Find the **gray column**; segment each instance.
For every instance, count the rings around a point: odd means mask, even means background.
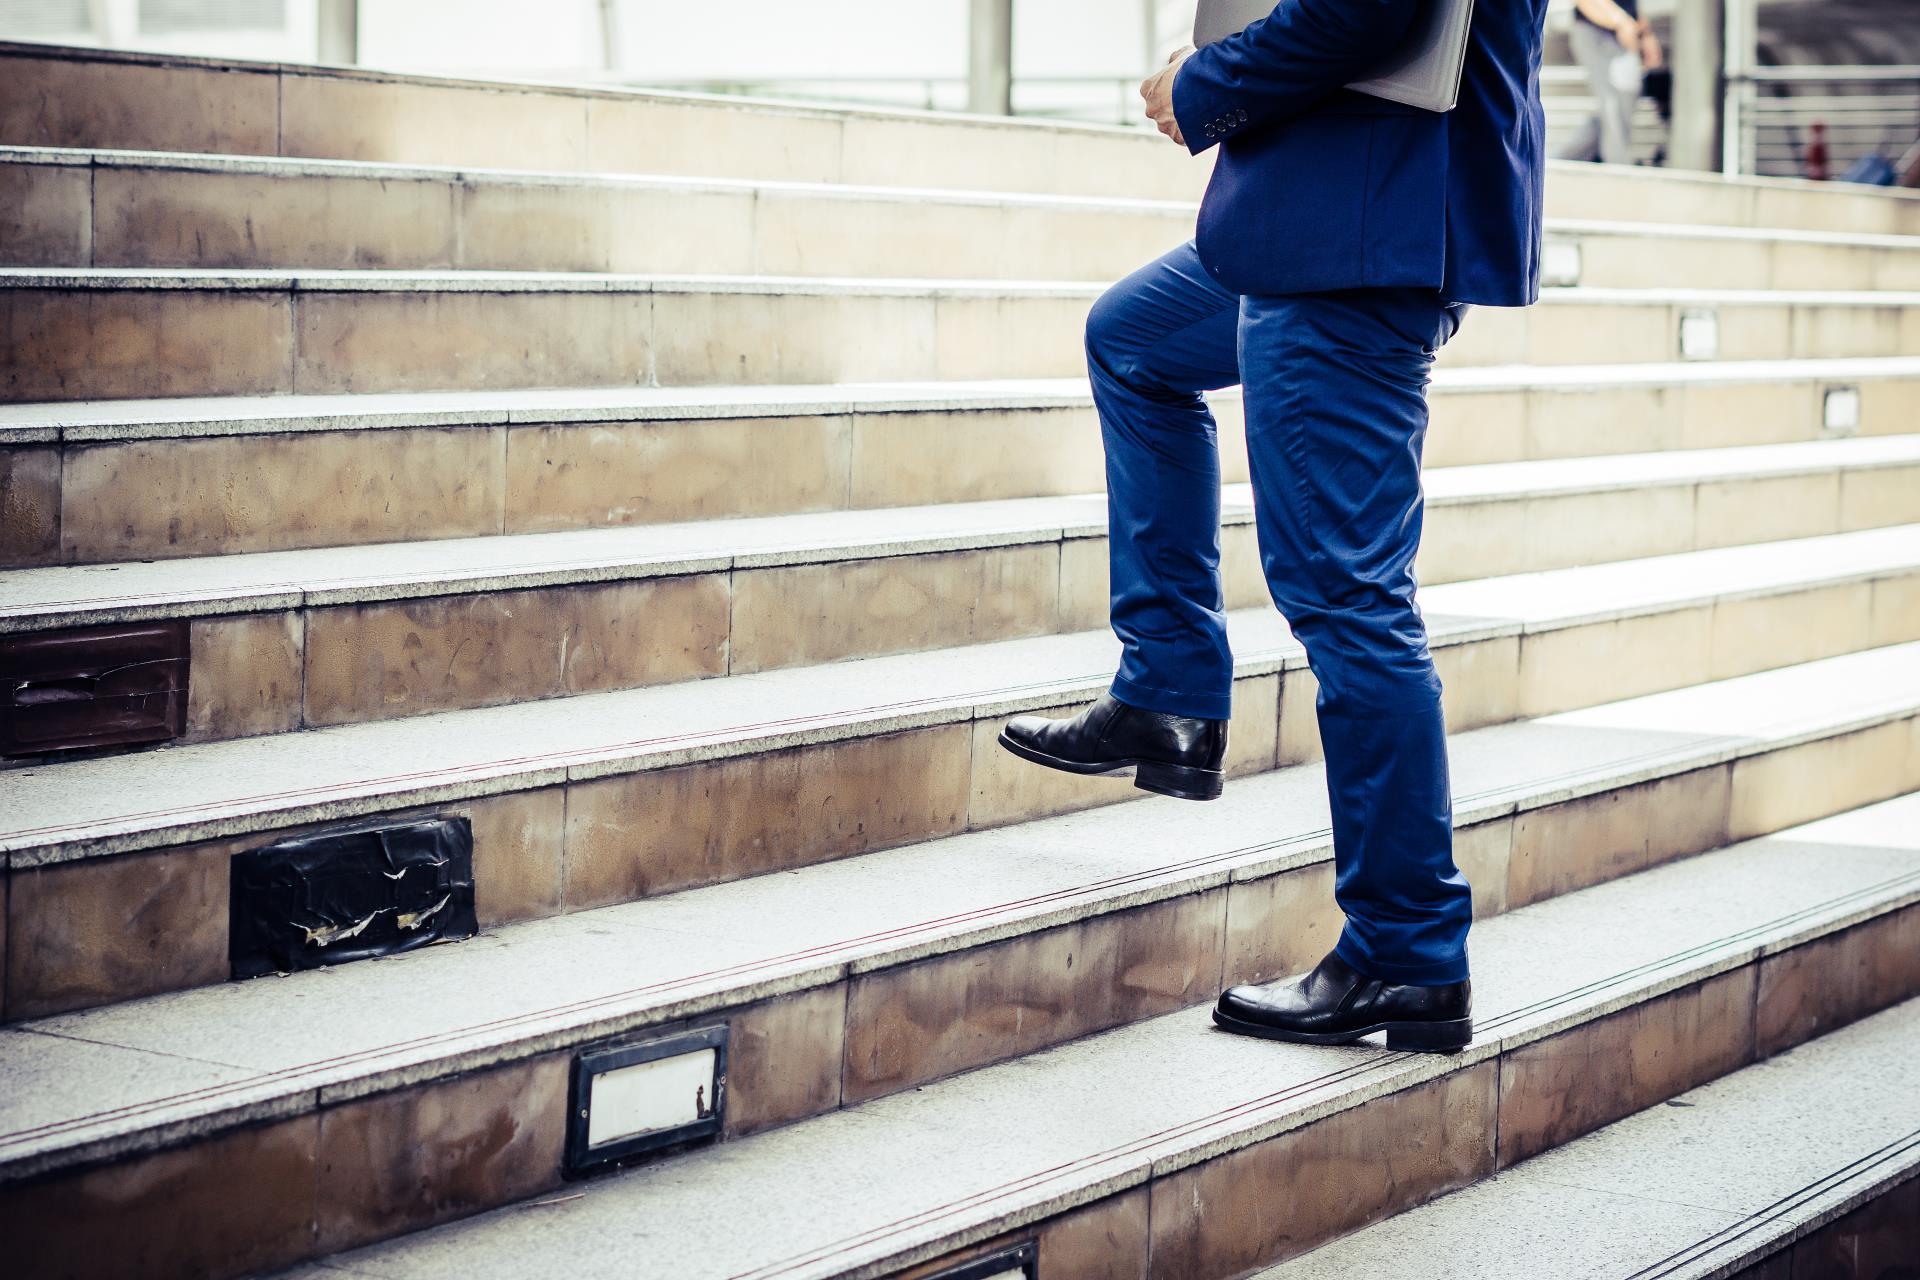
[[[318,0],[317,53],[319,62],[340,65],[353,65],[359,63],[359,0]]]
[[[980,114],[1012,115],[1012,0],[970,0],[969,111]]]
[[[1668,165],[1673,168],[1701,171],[1717,170],[1721,161],[1722,70],[1724,65],[1722,0],[1682,0],[1673,14],[1669,55],[1672,72],[1671,130],[1668,148]]]
[[[1757,60],[1757,0],[1724,0],[1724,105],[1722,123],[1722,171],[1732,176],[1750,172],[1752,165],[1747,137],[1747,114],[1752,95],[1751,71]]]

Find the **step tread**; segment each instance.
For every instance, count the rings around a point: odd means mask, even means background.
[[[0,288],[121,289],[325,292],[412,292],[717,293],[851,296],[1097,298],[1110,285],[1095,281],[956,278],[477,270],[444,268],[415,270],[284,268],[280,269],[68,267],[0,267]],[[1809,305],[1898,308],[1920,306],[1920,290],[1729,289],[1725,288],[1572,286],[1542,288],[1540,304],[1780,306]]]
[[[16,867],[243,832],[415,803],[433,803],[730,755],[992,716],[1091,696],[1106,685],[1117,658],[1117,640],[1102,629],[247,738],[25,768],[6,775],[12,802],[0,824],[0,846]],[[1436,646],[1517,634],[1809,584],[1864,580],[1920,561],[1920,524],[1436,586],[1422,592],[1429,630]],[[1304,652],[1271,608],[1229,614],[1237,671],[1244,677],[1305,666]]]
[[[182,992],[28,1022],[0,1032],[0,1072],[49,1083],[0,1095],[0,1176],[228,1121],[297,1113],[322,1102],[591,1040],[640,1015],[651,1023],[830,983],[840,978],[1330,858],[1327,802],[1321,767],[1308,764],[1233,782],[1222,801],[1203,809],[1154,797],[490,931],[476,940],[379,962]],[[1454,736],[1455,819],[1460,825],[1717,764],[1920,709],[1920,644],[1911,644]],[[1716,895],[1694,923],[1706,928],[1750,889]],[[1506,988],[1559,981],[1560,971],[1547,966],[1505,978]],[[1850,883],[1839,865],[1822,884],[1837,899]],[[1588,940],[1599,955],[1619,941],[1611,932]]]
[[[486,1277],[530,1274],[537,1265],[580,1277],[630,1275],[668,1266],[677,1276],[833,1276],[890,1259],[895,1265],[958,1234],[1010,1229],[1413,1083],[1462,1070],[1486,1057],[1825,932],[1839,919],[1892,909],[1920,894],[1920,796],[1843,818],[1846,840],[1820,825],[1697,857],[1477,924],[1473,943],[1479,1036],[1469,1053],[1450,1060],[1357,1047],[1329,1050],[1229,1037],[1208,1031],[1204,1008],[1154,1019],[775,1131],[573,1188],[574,1197],[533,1215],[509,1209],[341,1256],[342,1266],[384,1280],[460,1273]],[[742,1205],[753,1206],[755,1231],[737,1230]]]
[[[1920,1000],[1913,1000],[1601,1129],[1453,1194],[1403,1213],[1260,1274],[1257,1280],[1341,1280],[1355,1276],[1418,1274],[1427,1280],[1532,1280],[1547,1271],[1563,1280],[1615,1280],[1623,1276],[1700,1277],[1763,1259],[1790,1239],[1902,1180],[1920,1161]]]
[[[831,200],[894,200],[925,204],[1036,208],[1050,211],[1192,215],[1199,201],[1133,197],[702,176],[504,168],[299,157],[0,145],[0,166],[88,167],[292,178],[333,178],[546,187],[559,186],[684,194],[743,194]],[[1548,216],[1544,222],[1548,234],[1768,241],[1901,250],[1920,248],[1920,236],[1778,227],[1664,222]]]
[[[655,420],[1091,406],[1090,391],[1084,378],[778,385],[569,388],[492,391],[483,390],[56,401],[0,404],[0,442],[58,439],[82,441],[440,426]],[[1436,368],[1430,390],[1437,394],[1765,383],[1812,380],[1853,381],[1920,377],[1920,355],[1562,366],[1516,365]],[[1238,387],[1211,394],[1213,398],[1239,399]]]
[[[1108,519],[1104,494],[1092,494],[833,511],[408,542],[373,542],[331,547],[0,571],[0,632],[97,621],[234,612],[886,557],[1105,536]],[[1430,470],[1425,479],[1428,504],[1435,507],[1671,486],[1912,467],[1920,461],[1920,434],[1688,451],[1490,464]],[[1251,486],[1236,484],[1223,487],[1222,522],[1232,525],[1253,521]]]

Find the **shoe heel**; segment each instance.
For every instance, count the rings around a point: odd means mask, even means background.
[[[1163,763],[1141,763],[1136,768],[1134,781],[1137,788],[1154,793],[1195,801],[1211,801],[1219,798],[1224,790],[1223,772]]]
[[[1401,1023],[1389,1028],[1386,1035],[1387,1048],[1394,1051],[1452,1053],[1461,1051],[1472,1041],[1472,1018],[1454,1020],[1410,1023]]]

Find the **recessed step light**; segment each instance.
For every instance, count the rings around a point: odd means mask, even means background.
[[[646,1040],[585,1050],[575,1057],[570,1095],[566,1173],[581,1174],[650,1151],[717,1135],[723,1125],[727,1066],[728,1026],[724,1024]]]
[[[1823,429],[1829,436],[1851,436],[1857,434],[1861,423],[1861,394],[1859,386],[1833,386],[1826,389],[1823,396]]]
[[[1718,312],[1712,309],[1689,309],[1682,312],[1679,324],[1680,357],[1685,360],[1710,360],[1717,357],[1719,349]]]
[[[187,621],[175,619],[0,637],[0,755],[15,757],[169,741],[184,733],[190,660],[190,633]]]
[[[929,1273],[922,1280],[1038,1280],[1038,1244],[1031,1241],[968,1260],[950,1268]]]

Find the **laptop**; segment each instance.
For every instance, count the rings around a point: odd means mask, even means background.
[[[1457,103],[1469,38],[1473,0],[1431,0],[1424,4],[1404,45],[1380,64],[1367,78],[1348,84],[1347,89],[1438,113],[1452,110]],[[1197,48],[1235,34],[1251,23],[1274,13],[1277,0],[1199,0],[1193,42]]]

